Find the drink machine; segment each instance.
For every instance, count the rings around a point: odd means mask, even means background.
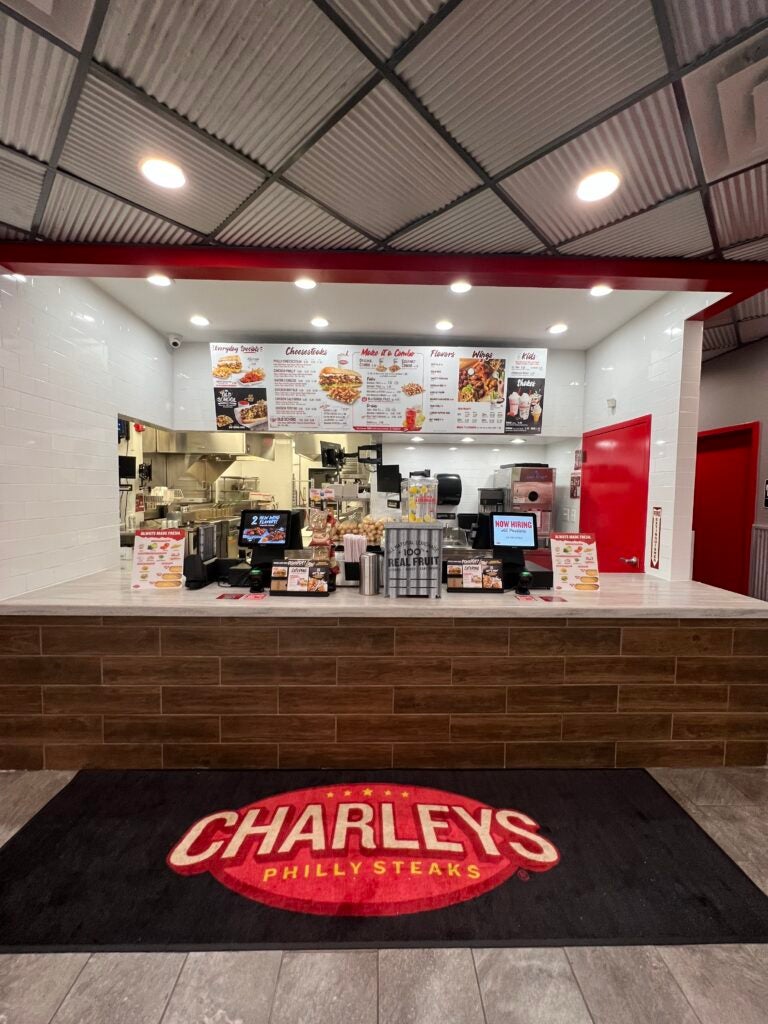
[[[494,475],[494,483],[497,488],[503,488],[505,495],[505,512],[535,512],[537,523],[538,543],[540,548],[548,548],[550,544],[550,535],[554,517],[556,469],[545,466],[508,465],[500,468]]]

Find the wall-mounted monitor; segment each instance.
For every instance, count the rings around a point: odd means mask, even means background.
[[[136,458],[131,456],[118,455],[119,471],[119,479],[123,480],[136,479]]]
[[[320,441],[320,445],[321,463],[324,468],[333,468],[338,469],[343,468],[344,462],[344,453],[341,445],[337,443]]]

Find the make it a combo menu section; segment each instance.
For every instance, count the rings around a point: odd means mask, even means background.
[[[547,350],[541,349],[420,347],[394,344],[360,345],[212,343],[210,349],[216,420],[218,430],[366,432],[413,432],[540,433],[542,428]]]

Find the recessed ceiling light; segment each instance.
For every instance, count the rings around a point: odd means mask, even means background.
[[[563,322],[558,322],[551,325],[548,329],[548,333],[555,335],[565,333],[568,329],[568,325]]]
[[[186,178],[184,173],[178,165],[170,161],[159,158],[148,158],[141,161],[139,168],[144,177],[153,184],[163,188],[176,189],[183,187],[186,183]]]
[[[18,273],[5,273],[1,276],[5,279],[22,283],[26,283],[27,279],[25,275]]]
[[[449,451],[456,451],[458,450],[457,447],[453,446],[451,447],[449,447]]]
[[[423,438],[419,436],[418,436],[410,438],[412,439],[410,440],[415,443],[423,443]]]
[[[406,446],[405,450],[408,451],[412,451],[416,450],[415,447],[416,446]]]
[[[329,321],[325,318],[321,316],[316,316],[311,319],[311,325],[317,328],[324,328],[329,325]]]
[[[594,202],[605,198],[612,194],[619,186],[621,179],[616,171],[609,169],[603,169],[589,174],[580,181],[576,191],[577,198],[586,202]]]
[[[516,439],[512,439],[510,443],[516,445],[520,445],[525,443],[525,440],[520,438],[514,438]]]
[[[451,291],[457,294],[462,294],[470,291],[472,287],[471,283],[465,280],[458,280],[451,283],[450,288]]]
[[[451,330],[454,326],[452,322],[446,319],[441,319],[435,323],[435,328],[440,331],[447,331]]]
[[[199,314],[195,314],[190,317],[190,323],[198,327],[206,327],[210,325],[210,321],[204,316]]]
[[[316,288],[316,281],[308,277],[300,277],[294,281],[295,286],[303,290],[310,290]]]
[[[606,284],[595,284],[590,290],[590,294],[594,297],[602,297],[612,293],[613,289],[612,287]]]
[[[158,273],[155,273],[148,276],[146,280],[151,284],[158,287],[166,287],[171,285],[171,279],[166,275]]]
[[[461,443],[469,444],[470,443],[474,443],[474,438],[469,436],[461,439]]]

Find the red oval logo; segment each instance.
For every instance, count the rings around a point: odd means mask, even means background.
[[[266,798],[236,810],[219,810],[194,823],[168,853],[167,866],[183,876],[209,871],[217,880],[239,894],[276,908],[328,916],[385,916],[436,909],[473,898],[501,884],[518,872],[547,872],[559,862],[560,854],[551,841],[538,834],[538,823],[519,810],[493,808],[468,797],[424,787],[380,782],[343,784],[299,790]]]

